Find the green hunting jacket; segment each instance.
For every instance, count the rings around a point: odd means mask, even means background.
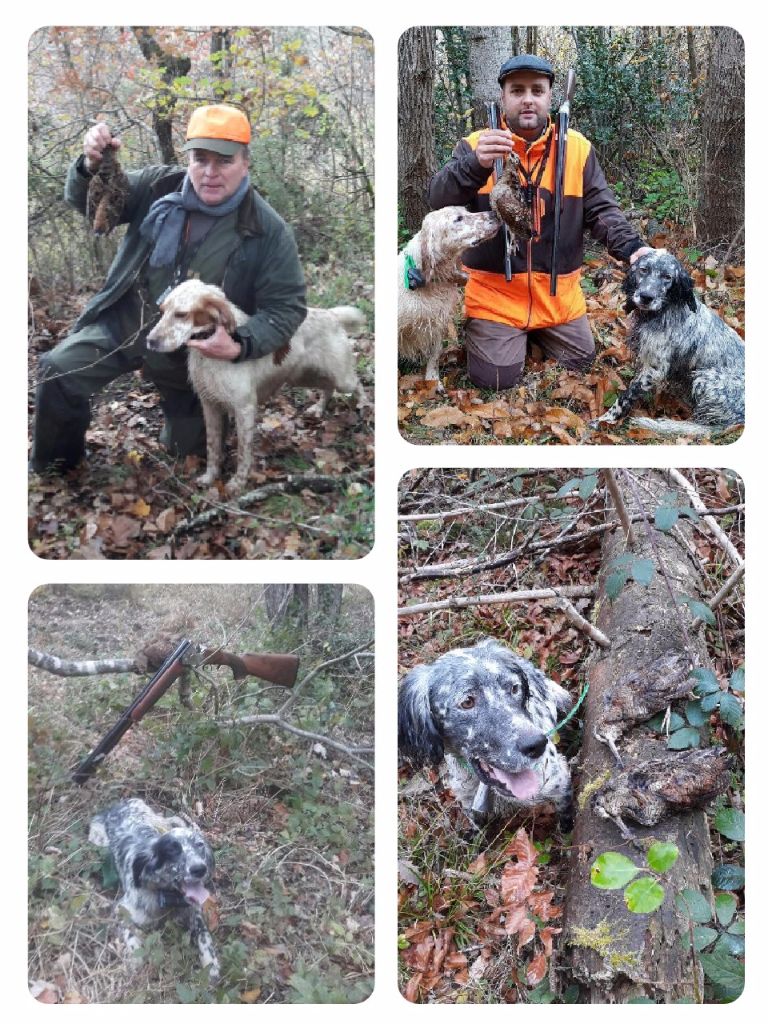
[[[255,189],[250,189],[237,211],[236,230],[240,240],[228,257],[221,286],[228,298],[250,316],[249,320],[238,328],[238,335],[247,337],[250,357],[264,356],[285,345],[306,317],[306,288],[295,241],[291,230]],[[153,245],[140,234],[140,226],[154,200],[180,189],[185,173],[183,169],[167,166],[149,166],[139,171],[127,172],[130,190],[121,219],[128,227],[102,288],[88,303],[75,326],[74,331],[93,323],[139,284],[141,273]],[[82,156],[69,167],[65,190],[65,200],[85,215],[89,176]]]

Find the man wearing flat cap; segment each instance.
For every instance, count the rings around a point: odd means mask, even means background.
[[[146,349],[145,338],[158,315],[158,305],[173,287],[191,276],[219,286],[250,318],[231,336],[221,325],[209,339],[192,342],[207,357],[235,362],[272,353],[288,341],[306,317],[305,284],[293,235],[286,224],[253,187],[249,178],[250,124],[242,111],[228,105],[198,107],[191,115],[186,135],[187,167],[153,166],[127,173],[128,190],[120,221],[129,225],[101,291],[87,304],[71,335],[41,359],[31,466],[35,471],[64,470],[77,466],[85,452],[85,434],[90,422],[90,398],[118,376],[138,369],[158,387],[165,421],[161,439],[174,455],[205,451],[205,429],[199,403],[187,380],[187,352],[155,353]],[[69,167],[64,198],[85,214],[88,185],[109,147],[117,151],[121,144],[105,123],[97,123],[86,133],[82,155]]]
[[[522,376],[528,336],[537,342],[545,354],[571,369],[587,369],[594,356],[594,344],[580,283],[585,227],[619,260],[632,261],[649,249],[625,218],[607,184],[589,140],[571,128],[568,133],[558,251],[556,296],[550,295],[555,179],[556,128],[550,116],[554,70],[547,61],[533,55],[519,55],[505,62],[499,70],[501,128],[475,132],[458,142],[448,163],[433,177],[428,196],[432,209],[465,204],[471,211],[488,210],[495,160],[515,153],[520,161],[521,184],[531,205],[533,237],[529,240],[520,238],[512,254],[512,279],[506,282],[504,270],[504,232],[464,253],[463,260],[470,273],[465,292],[467,366],[469,377],[478,386],[497,389],[511,388]]]

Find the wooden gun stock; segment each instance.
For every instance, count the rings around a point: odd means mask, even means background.
[[[280,686],[291,687],[295,684],[299,665],[299,657],[292,654],[256,654],[252,653],[236,654],[221,650],[203,650],[202,664],[227,665],[231,670],[235,679],[239,680],[251,675]]]

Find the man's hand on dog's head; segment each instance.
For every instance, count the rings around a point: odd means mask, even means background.
[[[209,358],[231,361],[240,354],[241,346],[239,342],[235,341],[221,324],[216,329],[215,333],[208,338],[200,340],[192,340],[187,341],[188,346],[196,349],[203,355]]]

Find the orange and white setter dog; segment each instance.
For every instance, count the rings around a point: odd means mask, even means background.
[[[350,337],[360,333],[365,327],[365,317],[356,307],[338,307],[328,310],[310,308],[306,318],[286,348],[276,353],[235,363],[207,357],[193,348],[189,349],[189,377],[203,407],[207,444],[207,466],[197,483],[207,486],[220,476],[225,413],[234,414],[238,440],[237,468],[225,487],[229,494],[235,494],[243,490],[247,482],[253,459],[253,439],[258,408],[282,386],[296,386],[322,390],[322,397],[316,405],[307,410],[308,414],[322,415],[334,391],[354,394],[358,409],[369,404],[357,375]],[[206,336],[220,323],[231,333],[249,317],[229,301],[221,288],[191,278],[174,288],[160,305],[162,317],[146,338],[148,347],[157,352],[174,352],[192,338]]]

